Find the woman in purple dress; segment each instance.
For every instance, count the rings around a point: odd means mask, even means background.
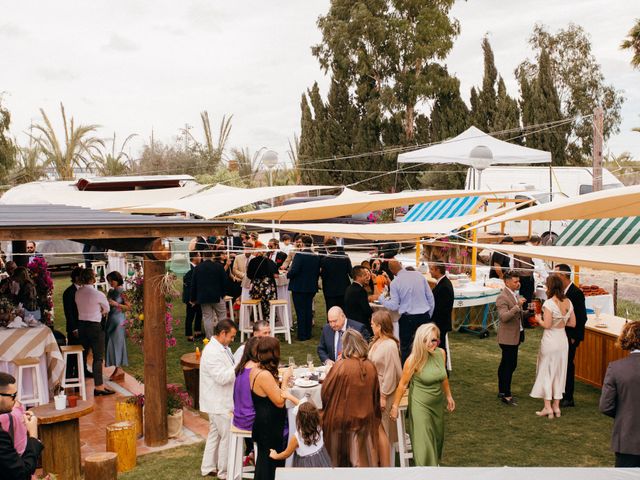
[[[236,378],[234,386],[234,408],[232,424],[238,429],[252,431],[255,415],[255,411],[251,394],[250,375],[251,369],[257,366],[258,362],[256,355],[256,350],[258,337],[251,337],[246,343],[241,359],[236,367]]]

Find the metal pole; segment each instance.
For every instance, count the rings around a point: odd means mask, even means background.
[[[269,178],[269,186],[271,187],[273,186],[272,181],[272,168],[268,168]],[[275,220],[272,220],[272,238],[275,238]],[[271,206],[273,209],[274,205],[274,199],[275,198],[271,197]]]
[[[592,184],[594,192],[602,190],[603,185],[602,176],[603,146],[603,109],[599,107],[594,108],[593,125],[593,169],[592,176],[593,174]]]

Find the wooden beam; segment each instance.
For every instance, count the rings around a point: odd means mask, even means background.
[[[144,344],[143,348],[144,360],[145,405],[144,414],[144,441],[147,446],[161,446],[166,444],[168,440],[167,415],[167,393],[166,389],[167,377],[165,333],[165,316],[166,312],[165,299],[160,287],[162,277],[165,273],[165,263],[154,259],[149,256],[145,256],[143,267],[144,271]]]
[[[210,226],[204,227],[194,226],[94,226],[79,227],[75,226],[38,226],[34,227],[24,226],[16,226],[0,228],[0,238],[7,241],[20,240],[70,239],[74,238],[79,239],[150,238],[187,237],[202,236],[225,235],[227,224],[222,224],[218,226]]]

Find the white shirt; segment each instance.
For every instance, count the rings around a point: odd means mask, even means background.
[[[226,415],[233,410],[233,390],[235,379],[235,366],[233,356],[230,349],[220,344],[216,338],[212,337],[210,341],[203,350],[200,362],[200,372],[199,389],[200,393],[199,402],[199,407],[200,411],[212,414],[221,414]]]
[[[281,250],[288,255],[293,251],[295,247],[293,243],[288,244],[290,245],[284,245],[284,243],[281,247]]]
[[[237,366],[242,358],[245,348],[245,344],[241,344],[233,355],[235,366]]]
[[[100,322],[103,315],[109,312],[110,307],[106,295],[91,285],[83,285],[75,292],[75,299],[78,310],[78,319],[82,321]]]
[[[505,287],[513,296],[517,304],[519,305],[519,298],[510,288],[506,287]],[[523,331],[524,329],[521,321],[520,323],[520,331]]]

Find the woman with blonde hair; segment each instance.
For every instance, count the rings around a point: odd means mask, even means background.
[[[322,386],[321,394],[323,409],[322,425],[324,442],[334,467],[388,467],[390,458],[388,441],[381,424],[380,390],[376,368],[368,358],[368,346],[362,335],[354,329],[347,329],[342,338],[342,359],[336,362],[329,372]]]
[[[441,458],[444,440],[444,407],[450,412],[454,411],[455,403],[451,393],[446,371],[446,354],[443,349],[438,348],[440,340],[440,331],[434,323],[420,325],[415,334],[411,354],[405,363],[390,414],[392,421],[398,417],[398,406],[408,386],[409,390],[408,424],[415,466],[437,466]]]
[[[402,372],[399,349],[399,343],[393,334],[393,324],[389,310],[378,310],[372,315],[371,324],[374,335],[370,344],[368,357],[375,366],[377,371],[380,388],[380,405],[382,412],[382,425],[391,445],[397,441],[397,428],[390,418],[390,413],[393,402],[393,395],[399,383]]]

